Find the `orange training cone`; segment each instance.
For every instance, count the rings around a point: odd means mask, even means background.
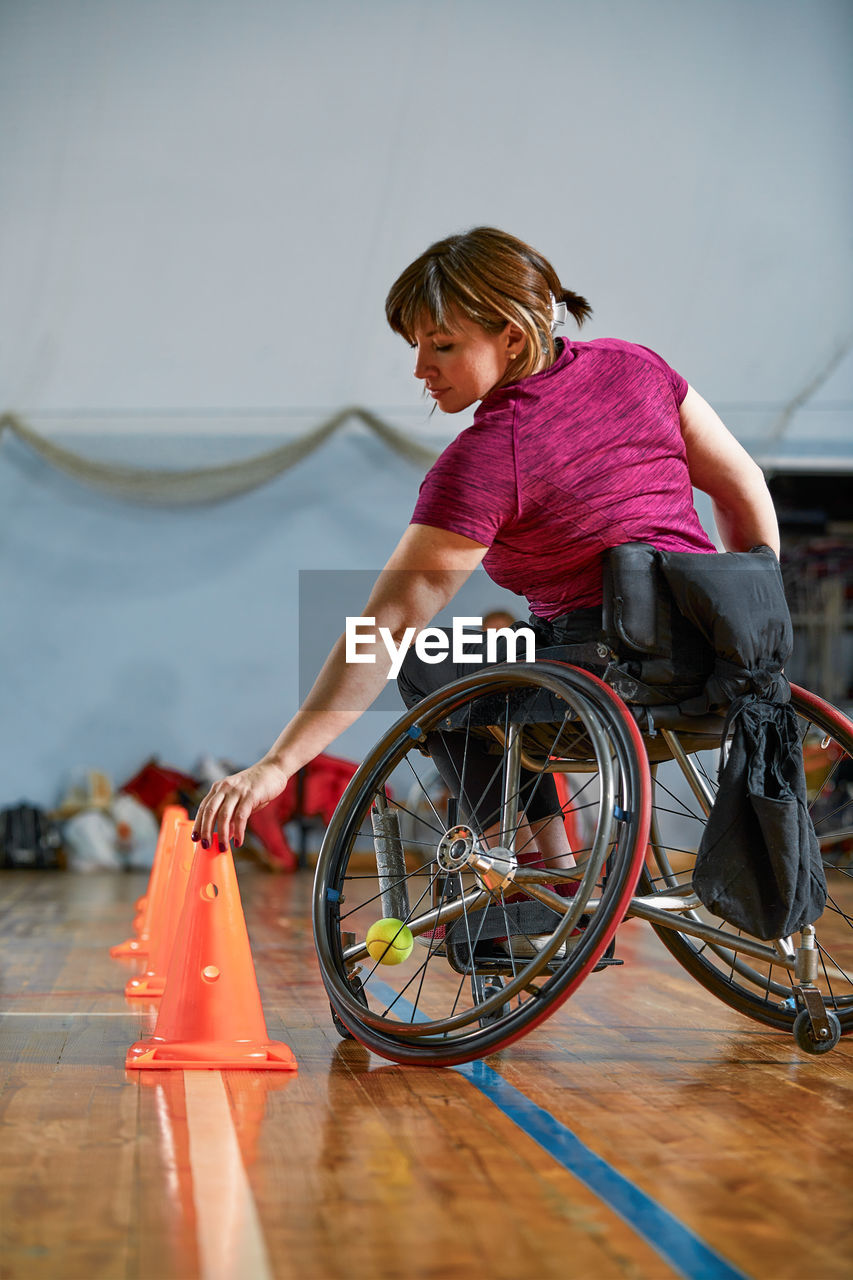
[[[165,831],[170,830],[175,821],[188,818],[187,810],[181,805],[166,805],[163,810],[160,829],[160,835],[145,894],[136,900],[135,906],[137,913],[143,914],[153,890],[157,873],[157,857],[160,850],[160,845]]]
[[[152,937],[152,925],[155,918],[159,918],[168,876],[171,858],[175,843],[177,821],[187,819],[187,811],[179,806],[168,806],[164,811],[146,894],[136,904],[145,903],[133,923],[136,936],[110,948],[110,955],[115,958],[141,956],[147,956],[150,952]]]
[[[131,1046],[126,1057],[126,1068],[193,1069],[258,1069],[297,1070],[296,1060],[287,1045],[268,1039],[231,850],[220,850],[196,850],[158,1019],[152,1036]]]
[[[129,997],[157,998],[162,995],[165,988],[168,969],[179,920],[182,912],[187,883],[193,863],[194,847],[191,837],[194,823],[190,820],[184,819],[176,822],[176,837],[168,872],[168,878],[163,897],[159,927],[152,935],[146,969],[143,973],[129,980],[125,987],[125,995]]]

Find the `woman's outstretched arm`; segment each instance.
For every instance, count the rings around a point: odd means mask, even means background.
[[[216,782],[200,805],[193,834],[203,842],[212,842],[214,830],[224,839],[242,843],[250,814],[280,794],[290,777],[327,747],[367,709],[383,689],[391,669],[391,656],[385,643],[361,644],[358,651],[375,662],[346,662],[345,636],[340,636],[303,704],[262,759],[247,769]],[[411,629],[420,630],[449,602],[483,558],[488,548],[463,536],[429,526],[410,524],[377,580],[362,615],[375,620],[371,627],[376,636],[385,627],[396,648],[411,639]]]

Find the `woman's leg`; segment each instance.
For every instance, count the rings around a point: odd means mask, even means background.
[[[450,793],[458,798],[463,816],[478,827],[488,842],[496,842],[499,836],[502,799],[502,757],[490,753],[488,739],[460,732],[447,732],[428,734],[425,745]],[[574,865],[562,820],[562,810],[552,775],[521,769],[519,807],[526,821],[525,827],[519,830],[517,844],[519,849],[535,850],[537,838],[544,840],[550,865],[568,868]],[[398,679],[398,686],[406,706],[411,707],[425,697],[471,671],[471,665],[454,663],[449,654],[439,663],[423,663],[411,648],[405,657]]]

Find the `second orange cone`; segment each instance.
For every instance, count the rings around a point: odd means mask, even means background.
[[[159,998],[164,991],[179,920],[183,909],[186,888],[193,863],[194,847],[191,838],[193,820],[181,819],[176,822],[174,844],[156,930],[152,930],[152,938],[144,972],[129,980],[125,987],[125,995],[129,997]]]
[[[177,837],[177,826],[180,820],[187,820],[187,811],[179,806],[167,806],[163,814],[154,859],[146,893],[137,903],[138,914],[134,922],[135,935],[125,941],[110,948],[110,954],[114,957],[147,957],[157,935],[171,860]]]

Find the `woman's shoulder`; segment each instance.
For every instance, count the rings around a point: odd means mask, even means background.
[[[461,431],[443,450],[422,481],[413,520],[459,533],[489,546],[500,528],[518,513],[514,444],[511,413],[497,413],[493,416],[487,415]]]
[[[651,369],[662,376],[674,391],[676,399],[680,403],[687,391],[687,381],[656,351],[646,346],[621,339],[604,337],[570,344],[574,351],[577,366],[580,371],[585,365],[593,372],[616,365],[628,376],[634,375],[639,378],[648,375]]]
[[[487,462],[503,460],[512,449],[513,439],[514,408],[511,401],[490,404],[485,400],[478,407],[470,424],[460,430],[456,436],[445,445],[429,470],[428,475],[471,465],[482,466]]]
[[[453,443],[464,441],[467,446],[479,447],[487,435],[494,439],[501,435],[511,436],[520,390],[524,383],[517,383],[494,391],[485,396],[475,411],[472,424],[458,435]]]
[[[666,366],[666,361],[658,352],[644,345],[613,337],[602,337],[583,341],[571,341],[569,344],[576,358],[599,356],[605,359],[620,356]]]

